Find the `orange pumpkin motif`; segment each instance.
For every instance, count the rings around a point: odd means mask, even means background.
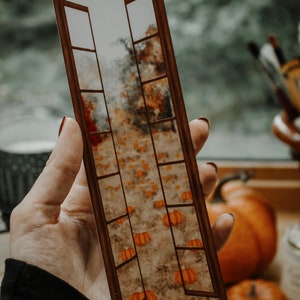
[[[153,293],[155,292],[151,290],[147,290],[144,292],[137,292],[131,295],[129,299],[130,300],[157,300],[157,297],[155,293]]]
[[[151,198],[153,195],[154,194],[152,190],[149,190],[145,191],[145,197],[147,198]]]
[[[170,226],[170,224],[171,222],[172,227],[173,226],[179,225],[179,224],[183,223],[185,218],[183,214],[179,211],[175,210],[175,211],[168,213],[170,214],[165,214],[163,217],[163,224],[166,226]],[[169,218],[170,219],[170,223],[169,222]]]
[[[123,249],[120,254],[120,258],[121,256],[122,261],[126,261],[133,257],[136,253],[135,254],[135,249],[133,248],[129,248],[127,249]]]
[[[136,245],[139,246],[143,246],[148,243],[151,239],[151,235],[147,232],[141,232],[143,233],[139,233],[134,236],[134,240]]]
[[[144,171],[140,170],[137,170],[135,173],[135,177],[138,178],[142,178],[144,175],[145,174]]]
[[[154,202],[154,208],[158,208],[157,209],[165,207],[165,201],[163,200],[158,200]]]
[[[193,199],[191,191],[184,191],[181,196],[181,200],[186,201],[191,201]]]
[[[196,239],[188,241],[187,246],[190,247],[201,247],[203,246],[203,242],[199,239]],[[193,251],[192,249],[191,251]]]
[[[182,278],[183,280],[183,281],[186,285],[191,284],[197,281],[198,276],[197,275],[196,271],[192,268],[186,268],[181,271],[181,274],[178,270],[175,274],[174,279],[177,284],[182,284]]]

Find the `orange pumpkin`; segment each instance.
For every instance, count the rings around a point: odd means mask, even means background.
[[[188,247],[203,247],[203,243],[202,240],[198,239],[193,239],[195,240],[189,240],[187,244]],[[190,250],[193,251],[195,250]]]
[[[171,225],[174,226],[178,225],[182,223],[184,223],[183,222],[185,218],[183,214],[179,211],[175,210],[169,213],[170,214],[165,214],[163,217],[163,224],[166,226],[170,226],[169,221],[170,218]]]
[[[181,195],[181,199],[184,201],[191,201],[193,199],[191,191],[184,191]]]
[[[265,279],[258,279],[254,280],[246,279],[232,286],[227,289],[227,296],[228,300],[267,300],[287,300],[287,298],[274,282],[263,280]]]
[[[122,261],[126,261],[133,257],[136,253],[135,254],[135,249],[133,248],[129,248],[127,249],[123,249],[120,254],[120,258],[121,256]]]
[[[142,246],[149,242],[151,239],[151,235],[147,232],[143,232],[135,234],[134,238],[135,242],[136,245],[138,246]]]
[[[155,292],[151,290],[147,290],[144,292],[137,292],[133,294],[130,296],[129,300],[145,300],[143,299],[152,300],[157,300],[157,297],[155,293],[153,293]]]
[[[163,200],[158,200],[156,201],[155,201],[153,206],[155,206],[153,207],[159,209],[160,208],[164,208],[165,206],[165,201]]]
[[[198,278],[196,271],[192,268],[186,268],[181,271],[182,274],[182,278],[180,272],[180,271],[177,271],[175,274],[174,279],[177,284],[182,284],[182,279],[186,285],[191,284],[197,281],[197,276]]]
[[[265,197],[260,193],[252,188],[246,186],[243,181],[247,181],[250,177],[244,172],[240,174],[229,175],[223,178],[216,189],[213,199],[207,203],[207,208],[211,224],[214,223],[219,215],[226,212],[231,213],[235,216],[235,224],[232,232],[226,244],[218,253],[223,278],[225,283],[232,283],[246,278],[257,273],[266,267],[272,260],[276,252],[277,239],[277,235],[275,215],[273,210],[267,202]]]

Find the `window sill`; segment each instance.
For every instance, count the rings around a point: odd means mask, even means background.
[[[218,175],[221,179],[225,174],[238,172],[245,170],[251,174],[252,176],[246,184],[262,192],[266,197],[272,206],[277,209],[291,210],[294,209],[300,209],[300,161],[234,161],[214,160],[218,167]]]

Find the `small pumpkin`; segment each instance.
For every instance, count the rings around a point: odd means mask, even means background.
[[[128,249],[123,249],[120,254],[120,256],[122,260],[122,261],[126,261],[133,257],[133,255],[134,257],[136,253],[134,248],[126,248]]]
[[[246,279],[232,286],[227,289],[227,296],[228,300],[287,300],[287,298],[283,292],[279,289],[277,285],[273,282],[262,279],[257,279],[253,280],[249,279]]]
[[[184,201],[191,201],[193,199],[191,191],[184,191],[181,195],[181,199]]]
[[[216,189],[213,198],[207,204],[208,214],[212,225],[219,215],[226,212],[231,213],[235,216],[235,224],[232,232],[227,242],[224,246],[218,253],[219,260],[224,282],[229,283],[236,282],[256,274],[265,268],[272,260],[276,252],[277,240],[277,236],[276,223],[274,211],[268,203],[263,195],[254,189],[246,186],[245,181],[249,180],[249,174],[245,172],[237,174],[231,174],[226,176],[221,180]]]
[[[143,232],[135,234],[134,239],[136,245],[139,246],[143,246],[148,243],[151,239],[151,237],[150,233],[146,232]]]
[[[184,222],[185,217],[184,216],[180,211],[176,210],[174,210],[168,214],[166,213],[163,217],[163,224],[166,226],[170,226],[169,222],[169,218],[172,226],[175,226],[180,224]]]
[[[156,200],[153,205],[153,207],[157,209],[164,208],[165,206],[165,202],[162,198],[162,200]]]
[[[146,300],[144,299],[151,300],[157,300],[157,297],[154,291],[150,290],[146,290],[145,292],[138,292],[134,293],[130,296],[129,300]]]
[[[192,268],[186,268],[181,271],[181,274],[179,270],[175,273],[174,279],[175,283],[180,284],[182,284],[182,278],[186,285],[191,284],[197,281],[198,277],[196,271]],[[182,277],[181,275],[182,273]]]
[[[193,248],[194,247],[198,248],[203,247],[203,243],[202,240],[198,239],[192,239],[194,240],[189,240],[187,244],[187,246]],[[192,249],[191,249],[191,251],[195,251]]]

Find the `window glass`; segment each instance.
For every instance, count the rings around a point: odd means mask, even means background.
[[[269,83],[258,68],[254,58],[247,48],[249,41],[253,41],[260,47],[266,46],[270,34],[276,35],[287,60],[299,55],[300,48],[297,38],[298,34],[297,30],[299,21],[300,2],[296,0],[280,1],[261,0],[242,2],[238,0],[195,1],[166,0],[169,23],[188,115],[190,120],[202,116],[208,117],[211,123],[210,137],[205,147],[201,153],[201,157],[240,159],[290,159],[289,148],[275,137],[272,131],[272,123],[275,116],[280,112],[281,108]]]

